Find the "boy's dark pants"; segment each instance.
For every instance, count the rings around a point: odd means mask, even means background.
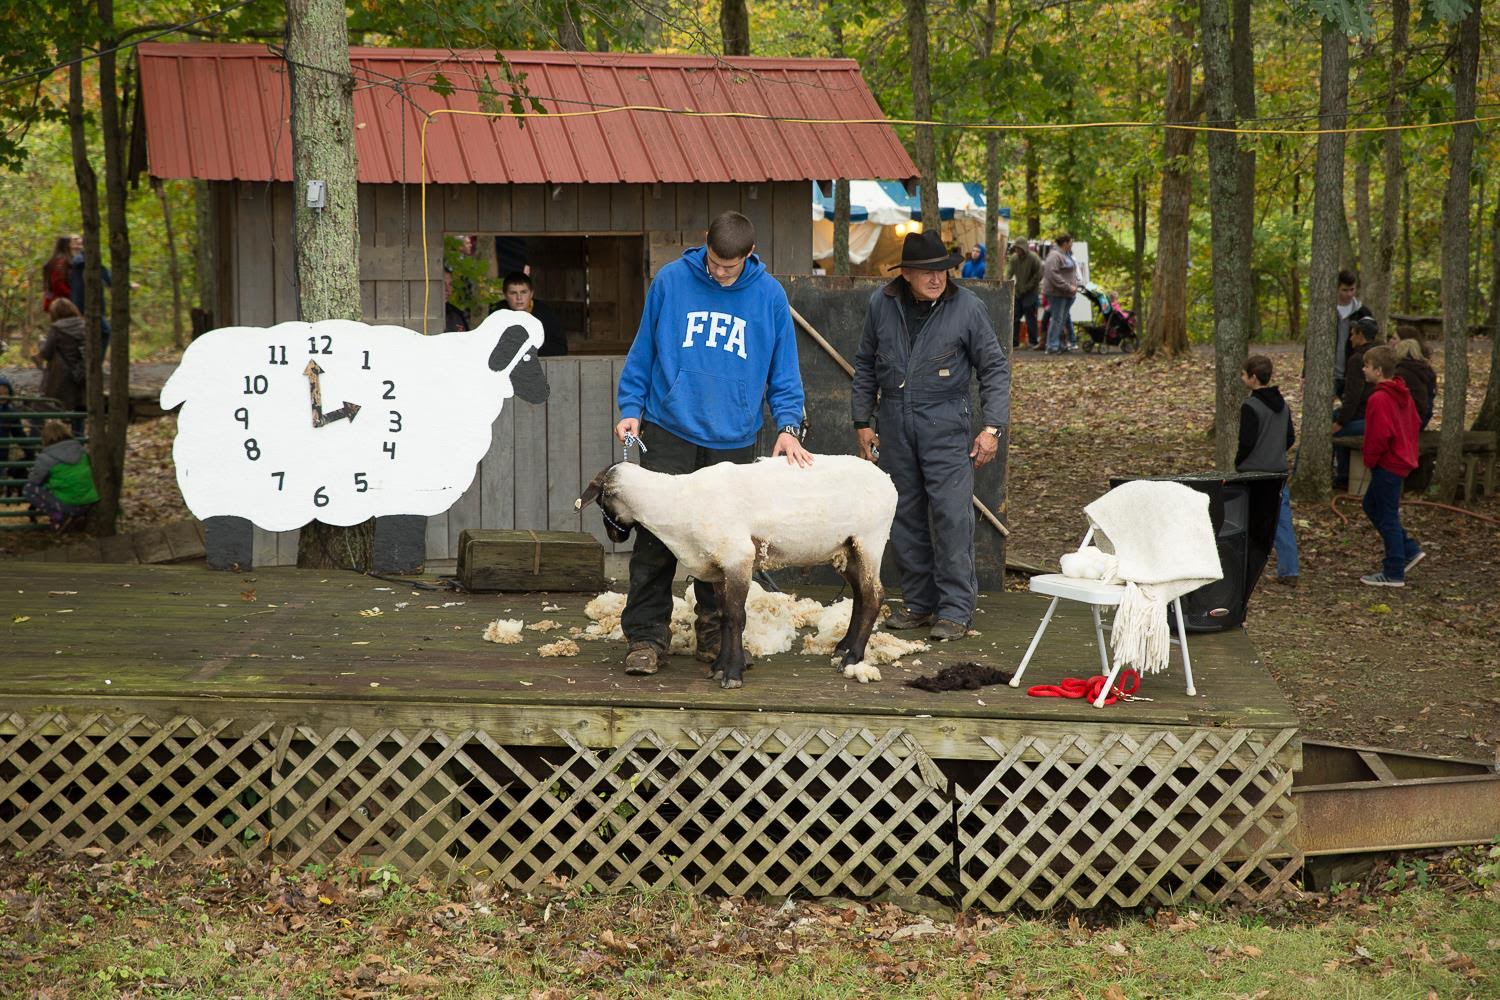
[[[663,652],[670,648],[670,624],[673,597],[672,584],[677,565],[677,558],[656,536],[639,524],[634,531],[635,542],[630,561],[628,601],[621,617],[622,630],[628,642],[650,642]],[[724,461],[748,465],[755,460],[755,445],[729,450],[708,449],[690,443],[653,424],[642,423],[641,437],[649,451],[643,452],[641,465],[648,471],[683,475]],[[716,635],[719,613],[712,584],[694,581],[700,631],[710,630]],[[713,510],[700,512],[705,519],[714,517]]]
[[[1390,580],[1404,580],[1405,565],[1419,553],[1420,547],[1405,531],[1401,523],[1399,506],[1405,478],[1378,467],[1370,470],[1370,480],[1363,499],[1363,509],[1381,536],[1385,550],[1382,572]]]

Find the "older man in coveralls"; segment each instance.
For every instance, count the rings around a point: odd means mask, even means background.
[[[972,499],[975,469],[994,459],[1009,416],[1009,359],[997,340],[985,307],[976,295],[952,282],[946,272],[958,262],[933,231],[906,236],[898,276],[871,296],[864,332],[854,365],[852,414],[861,456],[877,463],[892,477],[900,497],[890,537],[900,572],[904,606],[885,622],[889,629],[915,629],[930,626],[930,637],[938,641],[963,637],[971,623],[977,600]],[[971,414],[970,379],[979,378],[981,412],[977,434]]]

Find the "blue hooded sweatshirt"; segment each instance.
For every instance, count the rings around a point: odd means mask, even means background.
[[[977,246],[981,254],[977,261],[966,257],[961,269],[961,277],[967,279],[983,279],[986,275],[986,248],[982,244]]]
[[[721,286],[707,271],[706,247],[694,247],[661,269],[648,291],[642,320],[620,376],[617,399],[621,416],[651,422],[698,446],[722,451],[753,445],[763,422],[762,403],[769,404],[776,426],[801,423],[804,401],[795,337],[786,293],[754,253],[748,257],[741,275],[728,287]]]

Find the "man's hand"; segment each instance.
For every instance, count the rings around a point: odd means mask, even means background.
[[[998,450],[998,438],[986,431],[981,431],[976,437],[969,456],[974,463],[975,468],[980,468],[996,457]]]
[[[870,462],[876,462],[875,452],[878,447],[879,439],[874,429],[869,427],[856,428],[857,441],[859,448],[859,457]]]
[[[1342,425],[1336,422],[1331,424],[1332,435],[1336,436],[1340,433],[1342,429]]]
[[[639,438],[640,434],[640,422],[638,418],[624,418],[616,425],[615,432],[618,441],[623,444],[627,435],[633,436]]]
[[[772,458],[785,454],[789,464],[793,464],[803,467],[809,467],[813,464],[814,458],[813,454],[806,450],[795,435],[783,432],[779,434],[772,452]]]

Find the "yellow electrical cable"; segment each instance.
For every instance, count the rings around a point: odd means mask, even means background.
[[[926,120],[877,118],[859,119],[817,119],[782,117],[750,112],[722,111],[707,112],[642,105],[629,105],[564,112],[497,112],[444,108],[424,111],[420,142],[421,186],[420,194],[424,284],[424,308],[422,332],[426,334],[430,295],[430,277],[426,220],[426,138],[428,125],[438,115],[533,119],[595,117],[618,113],[657,113],[684,117],[738,119],[776,123],[823,125],[883,125],[928,126],[972,130],[1017,131],[1065,131],[1095,128],[1156,128],[1251,136],[1296,136],[1303,137],[1337,134],[1347,135],[1429,129],[1500,121],[1500,115],[1481,116],[1462,119],[1394,125],[1359,126],[1324,129],[1252,128],[1127,120],[1060,123],[954,123]]]

